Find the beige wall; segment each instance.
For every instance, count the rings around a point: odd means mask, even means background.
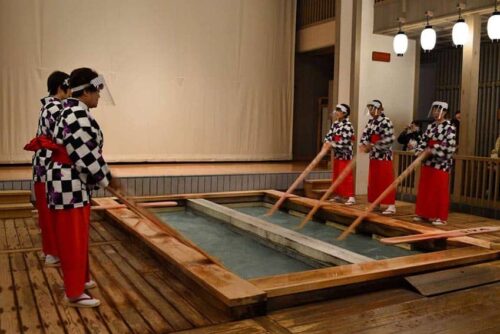
[[[93,68],[104,75],[116,102],[115,106],[100,105],[93,113],[103,129],[105,138],[104,155],[109,161],[191,161],[234,160],[278,160],[291,158],[292,131],[293,72],[295,48],[295,1],[291,0],[70,0],[61,1],[17,0],[0,0],[0,132],[0,163],[29,162],[32,154],[22,151],[23,146],[35,133],[40,105],[38,100],[46,94],[45,84],[47,76],[54,70],[70,71],[75,68],[84,66]]]
[[[415,68],[416,42],[411,40],[407,53],[402,57],[397,57],[394,53],[392,47],[393,37],[373,34],[373,0],[362,0],[361,41],[359,79],[359,104],[357,130],[357,138],[358,142],[369,116],[364,113],[364,109],[368,101],[372,99],[378,99],[382,101],[387,115],[394,124],[396,137],[406,124],[412,120],[413,114]],[[356,194],[366,194],[368,170],[368,158],[366,154],[359,153],[356,176]],[[377,51],[391,53],[391,59],[389,63],[371,61],[372,51]]]
[[[324,48],[332,46],[335,44],[335,20],[331,20],[326,22],[307,27],[299,30],[297,34],[297,52],[306,52]]]

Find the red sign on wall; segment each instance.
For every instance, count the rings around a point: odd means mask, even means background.
[[[389,53],[373,51],[372,54],[372,59],[373,61],[390,62],[391,54]]]

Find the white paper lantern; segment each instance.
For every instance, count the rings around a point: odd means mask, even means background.
[[[408,38],[407,36],[404,32],[400,31],[395,35],[393,42],[393,49],[397,56],[403,56],[406,52],[408,48]]]
[[[459,19],[455,24],[453,27],[452,33],[452,37],[453,43],[457,46],[462,46],[466,43],[468,39],[469,31],[468,26],[463,19]]]
[[[495,10],[495,11],[492,15],[488,20],[487,27],[487,31],[489,38],[493,41],[500,41],[500,12]]]
[[[436,42],[437,34],[436,36],[436,31],[429,25],[427,25],[423,31],[422,31],[420,39],[420,43],[423,50],[427,52],[433,49],[434,49]]]

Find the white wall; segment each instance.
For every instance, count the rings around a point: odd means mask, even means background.
[[[416,45],[415,41],[410,41],[407,53],[402,57],[397,57],[393,51],[392,45],[393,37],[373,34],[373,26],[374,0],[363,0],[362,2],[360,66],[359,107],[357,130],[357,138],[358,142],[369,117],[363,111],[368,101],[375,99],[381,100],[384,106],[386,115],[391,119],[394,124],[396,138],[399,133],[412,119],[413,115]],[[367,154],[360,153],[358,158],[356,176],[356,194],[366,194],[367,190],[368,166],[368,158]],[[391,53],[391,62],[371,61],[372,51]]]

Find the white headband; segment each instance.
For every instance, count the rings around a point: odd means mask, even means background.
[[[347,114],[348,112],[347,108],[344,106],[340,104],[338,104],[337,106],[336,104],[336,109],[340,109],[344,114]]]
[[[368,106],[371,105],[378,109],[380,109],[381,105],[381,103],[377,101],[373,100],[369,102],[368,105]]]

